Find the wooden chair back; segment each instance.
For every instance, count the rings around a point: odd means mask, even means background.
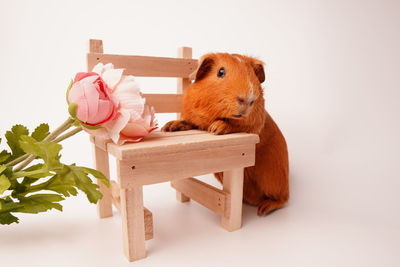
[[[126,55],[104,54],[102,40],[95,40],[91,39],[89,42],[89,50],[87,54],[87,67],[90,72],[97,63],[113,63],[115,68],[125,68],[124,74],[129,75],[145,77],[174,77],[178,78],[177,90],[177,94],[144,94],[147,103],[155,108],[156,113],[179,113],[182,105],[182,95],[184,91],[191,82],[191,74],[195,72],[198,64],[197,60],[192,59],[192,48],[188,47],[180,47],[178,50],[178,58],[143,56]]]

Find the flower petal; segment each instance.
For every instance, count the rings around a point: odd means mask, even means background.
[[[122,76],[121,80],[117,87],[116,86],[115,91],[121,92],[126,91],[131,91],[132,93],[135,92],[136,94],[140,94],[140,88],[134,77],[130,75],[126,76],[124,76],[126,75]]]
[[[74,83],[79,81],[87,77],[92,76],[98,76],[98,74],[94,72],[80,72],[76,74],[74,81]]]
[[[116,118],[113,120],[103,124],[103,125],[107,130],[111,139],[112,139],[114,143],[118,143],[118,142],[120,135],[121,130],[126,126],[130,119],[130,114],[128,110],[121,109],[118,114]]]
[[[103,70],[103,74],[104,72],[104,71],[112,69],[114,69],[114,65],[112,63],[108,63],[104,65]]]
[[[94,72],[98,74],[99,75],[101,75],[103,73],[104,65],[103,63],[99,63],[97,64],[93,67],[92,72]]]
[[[94,84],[85,84],[84,89],[85,98],[87,102],[88,108],[88,115],[87,122],[93,124],[94,124],[103,119],[99,119],[98,108],[99,97],[99,93],[97,90],[97,86]]]
[[[122,74],[124,70],[122,69],[108,69],[103,72],[101,76],[102,78],[106,83],[110,89],[114,89],[116,85],[120,82],[122,75]]]
[[[84,92],[82,84],[79,82],[76,83],[75,82],[68,93],[68,102],[72,102],[77,103],[78,100],[84,97]]]
[[[97,104],[98,104],[98,111],[96,115],[93,119],[93,124],[102,124],[102,122],[108,120],[109,118],[112,114],[114,106],[112,102],[105,100],[99,100]]]
[[[157,128],[157,123],[155,119],[155,113],[154,108],[147,105],[146,105],[142,116],[144,121],[145,121],[149,128],[155,130],[153,129]]]
[[[134,121],[136,122],[131,122],[127,123],[127,124],[121,132],[124,135],[128,137],[138,137],[145,136],[149,133],[147,129],[144,121]]]
[[[119,140],[117,144],[120,145],[122,145],[126,143],[138,142],[142,140],[144,138],[142,137],[138,137],[134,138],[125,136],[126,135],[121,135]]]
[[[120,82],[116,87],[114,91],[113,95],[118,101],[121,107],[122,108],[127,109],[131,111],[131,116],[135,116],[135,114],[139,114],[139,117],[143,112],[144,108],[145,100],[142,96],[138,85],[132,76],[123,76]]]
[[[88,104],[86,100],[87,99],[81,98],[76,102],[77,106],[77,117],[81,122],[86,123],[88,118]]]

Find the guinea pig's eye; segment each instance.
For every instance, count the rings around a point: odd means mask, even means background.
[[[222,78],[225,76],[225,69],[222,67],[218,70],[217,77]]]

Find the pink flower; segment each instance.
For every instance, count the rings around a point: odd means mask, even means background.
[[[105,138],[111,138],[114,143],[121,144],[128,142],[135,142],[140,141],[143,137],[147,135],[157,127],[154,116],[154,109],[145,104],[145,99],[140,92],[140,89],[133,76],[128,76],[122,75],[123,71],[122,69],[115,69],[111,63],[105,65],[100,63],[94,67],[93,72],[98,73],[111,90],[112,97],[118,102],[118,108],[116,116],[112,119],[102,124],[103,129],[93,130],[88,130],[91,134]]]
[[[93,126],[101,125],[102,124],[113,119],[116,115],[117,103],[111,96],[111,91],[101,77],[97,73],[91,72],[85,73],[78,73],[75,78],[73,85],[67,95],[69,103],[74,103],[77,105],[76,110],[76,116],[82,123]]]

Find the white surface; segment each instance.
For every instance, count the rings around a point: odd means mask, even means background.
[[[0,0],[0,21],[1,135],[16,122],[33,126],[43,121],[55,126],[63,121],[67,114],[64,98],[64,89],[75,72],[85,70],[86,41],[90,38],[105,39],[105,52],[163,56],[175,56],[177,47],[183,45],[194,47],[194,57],[212,51],[238,52],[258,56],[266,62],[266,84],[267,108],[285,133],[289,145],[291,165],[291,199],[288,207],[263,218],[257,217],[255,208],[244,206],[244,226],[239,232],[227,233],[219,225],[219,218],[195,203],[181,204],[175,201],[175,193],[167,184],[145,187],[145,204],[154,214],[155,239],[147,242],[148,257],[140,262],[128,263],[123,256],[119,215],[111,219],[97,220],[95,207],[81,197],[64,200],[64,213],[54,211],[41,215],[21,215],[21,224],[0,227],[0,261],[2,266],[226,266],[260,265],[265,266],[400,266],[400,178],[399,104],[400,96],[400,56],[399,51],[400,3],[395,1],[249,1],[238,3],[231,1],[161,1],[156,3],[150,1],[83,1],[10,1]],[[82,134],[64,143],[63,161],[91,166],[91,149],[86,135]],[[140,80],[144,91],[173,92],[175,79]],[[173,117],[167,115],[160,117],[161,124]],[[24,105],[17,109],[17,103]]]

